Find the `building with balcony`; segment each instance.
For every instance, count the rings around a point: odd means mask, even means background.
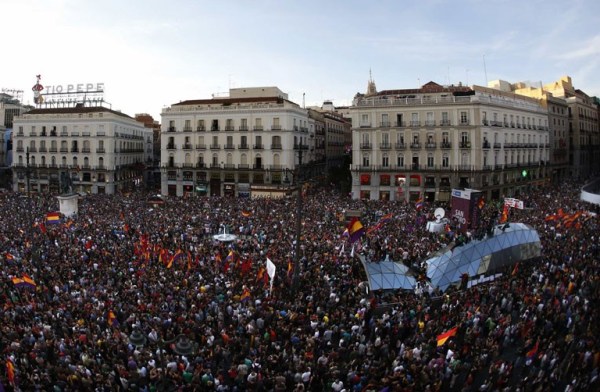
[[[344,117],[342,113],[338,112],[331,101],[325,101],[321,107],[315,107],[311,108],[311,112],[317,112],[323,125],[322,129],[316,127],[315,148],[316,162],[323,162],[326,171],[334,167],[340,167],[344,162],[344,158],[347,154],[347,150],[352,142],[352,130],[350,119]]]
[[[151,189],[160,188],[160,155],[161,151],[160,146],[160,135],[161,127],[159,122],[153,119],[152,115],[145,113],[135,114],[135,120],[144,124],[145,127],[152,130],[152,136],[151,140],[146,140],[146,149],[147,155],[151,150],[151,156],[147,156],[146,161],[146,182]]]
[[[569,159],[572,176],[587,176],[600,170],[600,136],[600,129],[598,113],[598,106],[595,100],[580,89],[576,89],[573,85],[571,77],[565,76],[556,81],[545,85],[542,88],[556,97],[563,98],[568,104]]]
[[[548,167],[550,145],[548,131],[548,113],[538,100],[482,86],[444,86],[430,82],[417,89],[388,90],[377,92],[371,79],[366,94],[357,94],[349,111],[352,121],[352,198],[408,201],[415,201],[421,198],[427,201],[449,201],[452,188],[479,188],[490,198],[516,195],[527,187],[547,182],[550,173]]]
[[[13,190],[20,192],[61,193],[65,188],[65,184],[70,184],[74,192],[99,193],[113,194],[119,192],[125,192],[142,185],[144,164],[152,155],[152,149],[148,150],[148,141],[152,141],[152,131],[125,114],[100,106],[86,106],[80,103],[72,107],[50,108],[37,108],[15,117],[13,137],[14,153],[13,166]]]
[[[215,96],[210,99],[187,100],[170,106],[162,111],[161,148],[161,193],[165,195],[182,196],[196,195],[250,197],[281,197],[289,191],[297,167],[314,161],[315,145],[315,119],[310,117],[307,110],[288,100],[288,96],[276,87],[230,88],[228,96]]]
[[[531,86],[524,82],[520,82],[513,84],[503,81],[490,82],[490,87],[538,99],[540,103],[548,112],[548,127],[550,146],[550,153],[549,158],[551,169],[551,176],[554,181],[558,181],[571,175],[569,156],[570,142],[569,127],[568,106],[566,100],[560,97],[556,97],[550,92],[542,88]]]

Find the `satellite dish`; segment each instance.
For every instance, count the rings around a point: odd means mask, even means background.
[[[438,222],[440,222],[442,218],[443,219],[445,215],[445,211],[443,208],[439,207],[434,211],[434,215],[437,221]]]

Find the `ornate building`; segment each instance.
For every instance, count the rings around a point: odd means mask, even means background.
[[[15,117],[13,137],[14,150],[13,165],[13,189],[20,192],[61,193],[69,186],[74,192],[101,193],[111,194],[132,189],[142,184],[144,163],[152,159],[152,131],[125,114],[100,106],[86,106],[80,103],[73,107],[37,108]]]
[[[535,99],[481,86],[444,86],[430,82],[417,89],[407,89],[376,91],[374,82],[371,78],[367,94],[357,94],[349,111],[352,121],[352,198],[415,201],[422,198],[427,201],[449,201],[452,188],[473,188],[482,190],[489,199],[515,195],[529,186],[543,183],[549,179],[550,171],[548,166],[550,146],[548,130],[548,111]]]
[[[161,136],[161,193],[167,195],[187,196],[196,195],[251,197],[281,197],[291,192],[298,166],[314,161],[315,120],[309,117],[307,110],[288,100],[287,95],[276,87],[231,88],[227,97],[183,101],[163,110]]]

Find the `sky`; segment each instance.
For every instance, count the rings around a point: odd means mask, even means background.
[[[33,103],[32,87],[40,74],[42,85],[50,86],[74,84],[104,83],[104,100],[125,114],[150,113],[159,123],[162,110],[177,102],[226,95],[230,88],[276,86],[288,95],[290,100],[300,105],[321,106],[324,100],[332,100],[335,106],[349,106],[356,93],[365,93],[370,74],[379,90],[417,88],[430,81],[441,84],[486,85],[490,80],[526,81],[535,85],[550,83],[565,75],[571,76],[575,86],[590,95],[600,96],[600,0],[419,0],[415,1],[383,0],[210,0],[0,0],[0,9],[4,54],[0,69],[0,88],[23,90],[23,103]]]

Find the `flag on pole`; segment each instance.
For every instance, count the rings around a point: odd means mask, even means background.
[[[526,354],[527,359],[533,359],[537,353],[537,352],[539,348],[539,340],[537,340],[536,343]]]
[[[423,197],[418,197],[420,198],[416,201],[415,206],[416,210],[418,211],[423,208],[424,204],[424,200]]]
[[[267,273],[270,279],[273,280],[275,276],[276,268],[275,264],[267,257],[266,265],[267,271]]]
[[[270,292],[271,291],[272,291],[276,269],[276,267],[274,263],[267,257],[266,266],[267,273],[269,277]]]
[[[61,220],[60,213],[56,212],[51,212],[46,215],[46,224],[59,224]]]
[[[14,386],[15,380],[15,374],[14,365],[10,359],[7,359],[6,362],[6,367],[7,379],[9,383],[9,384]]]
[[[357,217],[353,217],[349,223],[347,228],[348,230],[350,242],[353,243],[360,239],[361,237],[365,232],[365,230],[361,222],[359,221]]]
[[[455,327],[437,336],[437,347],[444,345],[449,338],[452,337],[456,335],[459,327]]]

